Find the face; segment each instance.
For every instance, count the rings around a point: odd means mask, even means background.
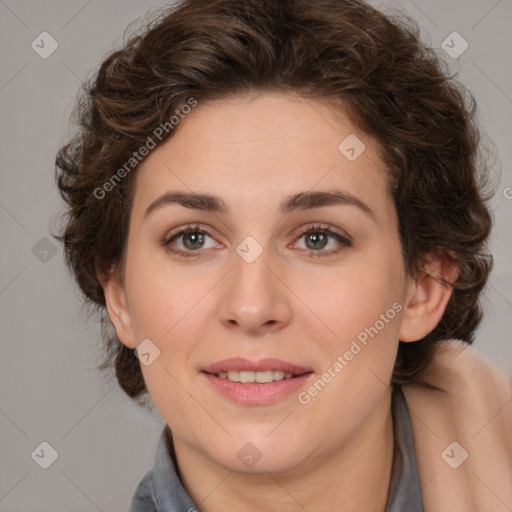
[[[325,103],[270,93],[198,104],[182,121],[172,138],[151,152],[139,167],[127,244],[118,319],[114,322],[121,341],[132,348],[148,338],[151,364],[141,366],[149,393],[177,442],[231,471],[284,471],[320,460],[356,438],[389,413],[389,387],[408,288],[402,257],[395,209],[387,187],[385,170],[373,141]],[[262,457],[252,467],[249,457]]]

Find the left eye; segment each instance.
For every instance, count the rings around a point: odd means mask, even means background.
[[[306,248],[314,250],[320,249],[324,249],[328,244],[328,240],[334,238],[333,233],[327,232],[324,230],[310,230],[302,235],[299,239],[304,238],[305,240]]]
[[[309,256],[328,256],[332,254],[335,254],[340,251],[339,247],[340,245],[351,246],[351,241],[348,239],[326,228],[318,227],[312,227],[298,234],[298,240],[304,239],[306,245],[305,250],[309,251]],[[334,247],[328,250],[324,250],[328,245],[330,240],[334,240]],[[298,242],[294,244],[296,246]]]

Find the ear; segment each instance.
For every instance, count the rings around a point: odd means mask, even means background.
[[[102,274],[98,276],[103,288],[106,303],[107,313],[114,327],[119,340],[125,345],[131,349],[135,349],[136,345],[135,339],[132,328],[130,315],[126,298],[124,287],[122,280],[117,271],[113,270],[107,275]]]
[[[455,259],[448,255],[435,254],[427,257],[422,270],[410,278],[408,293],[399,333],[399,341],[408,342],[419,341],[435,329],[442,317],[452,293],[452,284],[457,278],[459,269]]]

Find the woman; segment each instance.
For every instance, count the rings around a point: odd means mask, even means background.
[[[109,350],[104,367],[114,366],[121,388],[140,403],[148,394],[167,424],[159,441],[154,468],[145,475],[133,496],[130,511],[224,510],[465,511],[511,510],[512,504],[512,391],[508,380],[469,348],[482,315],[478,301],[493,263],[485,248],[491,227],[472,96],[447,75],[433,51],[423,46],[413,25],[390,19],[361,1],[189,0],[164,13],[105,60],[78,108],[80,132],[57,156],[59,188],[69,208],[62,235],[69,264],[86,298],[107,314],[115,332],[106,333]]]

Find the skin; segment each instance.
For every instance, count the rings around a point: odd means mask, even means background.
[[[123,269],[102,278],[109,314],[121,342],[133,349],[147,337],[160,349],[160,354],[150,366],[141,365],[147,388],[156,407],[172,431],[182,482],[202,511],[304,510],[384,511],[392,469],[393,445],[390,381],[399,340],[414,342],[433,330],[442,316],[451,291],[432,276],[437,274],[453,280],[456,269],[441,257],[429,256],[426,271],[408,276],[402,260],[396,213],[387,188],[386,173],[374,141],[355,127],[346,116],[321,101],[305,100],[293,95],[269,92],[201,103],[180,123],[173,137],[151,152],[139,167]],[[307,390],[348,348],[361,331],[372,325],[396,302],[402,308],[326,386],[304,406],[295,392],[270,405],[249,406],[236,404],[218,394],[200,371],[205,365],[227,358],[240,356],[254,360],[272,357],[310,368],[314,372],[299,391]],[[292,193],[340,189],[362,200],[373,211],[372,215],[353,205],[332,205],[280,215],[278,204]],[[192,209],[169,203],[145,216],[146,208],[166,191],[206,193],[222,197],[231,212],[227,215]],[[180,258],[162,244],[163,238],[192,223],[211,230],[193,258]],[[300,229],[325,226],[352,241],[347,246],[330,237],[324,247],[309,235],[297,236]],[[349,134],[355,134],[367,147],[355,161],[349,161],[337,148]],[[236,253],[237,246],[249,235],[261,245],[262,254],[250,265]],[[236,455],[249,441],[261,452],[261,460],[249,468]],[[182,236],[170,244],[174,249],[191,252],[195,240]],[[310,257],[314,251],[331,255]]]

